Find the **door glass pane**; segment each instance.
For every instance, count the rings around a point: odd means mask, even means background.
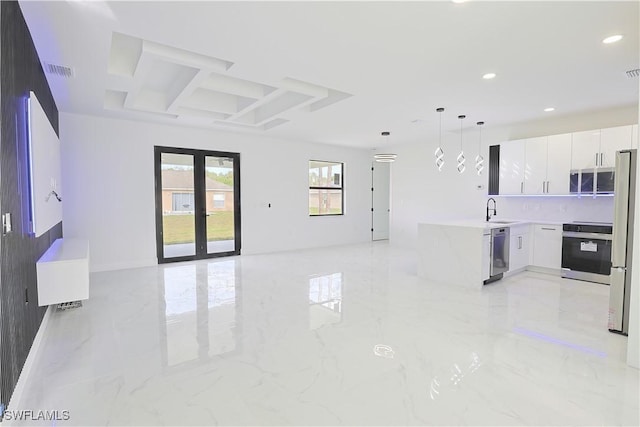
[[[234,189],[233,158],[205,156],[206,222],[207,254],[235,251],[234,197]]]
[[[187,256],[192,256],[196,254],[195,233],[194,176],[194,166],[193,155],[169,153],[161,153],[161,162],[162,202],[163,234],[163,250],[164,258]]]

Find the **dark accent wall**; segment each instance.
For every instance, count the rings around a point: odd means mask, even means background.
[[[498,195],[499,193],[500,152],[500,145],[489,146],[489,171],[488,194],[491,195]]]
[[[24,204],[27,186],[24,178],[28,160],[24,151],[25,100],[30,90],[35,92],[54,129],[58,134],[58,111],[50,90],[28,29],[18,3],[14,1],[0,1],[0,105],[0,169],[2,177],[0,183],[0,204],[3,214],[8,212],[12,214],[13,232],[0,236],[0,395],[1,403],[8,404],[27,356],[46,311],[46,307],[38,307],[35,263],[51,244],[62,235],[62,222],[38,238],[28,234],[26,227],[28,213]]]

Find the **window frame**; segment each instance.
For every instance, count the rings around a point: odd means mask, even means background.
[[[309,172],[311,163],[315,162],[322,163],[328,163],[338,165],[340,165],[340,187],[318,186],[312,186],[309,182],[308,190],[320,190],[339,191],[341,198],[340,213],[321,213],[313,214],[308,210],[308,217],[343,216],[345,214],[344,191],[345,184],[344,181],[344,171],[345,169],[344,162],[324,160],[310,159],[308,162],[307,175],[307,179],[309,179]]]

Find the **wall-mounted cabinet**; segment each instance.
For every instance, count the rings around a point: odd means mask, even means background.
[[[525,140],[514,140],[500,145],[500,157],[499,194],[522,194],[524,190],[525,147]]]
[[[571,165],[571,134],[549,136],[510,141],[500,145],[500,172],[499,195],[511,195],[526,194],[530,195],[555,194],[569,194],[569,176]]]
[[[572,141],[571,134],[563,134],[546,137],[532,138],[526,140],[526,160],[524,194],[569,194],[569,177],[571,166],[571,147]]]
[[[618,151],[631,148],[633,143],[633,128],[632,124],[627,126],[622,126],[603,129],[601,131],[600,158],[599,167],[615,168],[615,153]]]
[[[615,152],[637,146],[638,136],[638,125],[629,125],[610,128],[508,141],[499,145],[499,195],[568,195],[574,193],[612,193],[613,172],[615,165]],[[490,156],[490,169],[493,160]]]
[[[547,169],[547,156],[548,152],[547,141],[547,137],[525,139],[525,155],[524,194],[542,194],[546,192]]]
[[[623,126],[573,133],[572,158],[572,169],[580,169],[611,168],[615,167],[615,153],[621,150],[631,148],[634,140],[634,125]]]
[[[615,152],[622,150],[632,148],[634,139],[634,126],[630,125],[591,131],[573,133],[571,184],[571,193],[593,194],[612,193],[614,189]]]
[[[571,169],[573,170],[592,169],[597,167],[600,150],[600,142],[601,130],[589,130],[591,131],[576,132],[572,134],[573,141],[572,144],[572,156]]]

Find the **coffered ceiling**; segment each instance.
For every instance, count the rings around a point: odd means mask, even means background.
[[[621,2],[521,2],[284,2],[116,2],[70,1],[22,1],[21,6],[43,63],[68,67],[68,78],[55,67],[47,76],[60,111],[230,130],[274,137],[371,148],[380,144],[380,131],[392,131],[385,144],[431,140],[438,134],[438,107],[444,107],[443,128],[451,133],[460,132],[459,113],[467,116],[465,128],[485,120],[485,129],[607,111],[638,109],[638,78],[628,78],[625,71],[640,68],[639,5],[637,1]],[[625,37],[615,44],[602,44],[603,38],[618,33]],[[482,79],[483,74],[496,73],[494,80]]]

